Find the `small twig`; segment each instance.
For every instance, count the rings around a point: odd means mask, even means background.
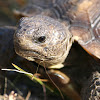
[[[29,100],[29,99],[31,95],[31,91],[28,91],[28,93],[25,99],[25,100]]]
[[[44,95],[44,100],[48,100],[46,98],[46,87],[43,85],[42,84]]]
[[[7,77],[5,77],[5,85],[4,90],[4,94],[6,94],[7,86]]]

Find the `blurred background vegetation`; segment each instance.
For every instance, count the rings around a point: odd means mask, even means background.
[[[15,25],[16,24],[16,20],[14,16],[13,12],[15,9],[19,9],[24,6],[27,2],[27,0],[0,0],[0,26],[7,25]]]

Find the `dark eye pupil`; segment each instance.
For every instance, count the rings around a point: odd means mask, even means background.
[[[38,38],[38,41],[41,42],[45,42],[46,37],[44,36],[42,36]]]

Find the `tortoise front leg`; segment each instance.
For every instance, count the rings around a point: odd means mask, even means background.
[[[85,84],[85,86],[83,87],[81,95],[82,95],[82,100],[100,100],[100,74],[97,70],[96,72],[94,72]]]
[[[58,90],[62,95],[63,92],[64,95],[68,97],[72,100],[81,100],[81,98],[77,91],[75,89],[73,85],[73,84],[68,76],[62,72],[58,70],[52,70],[54,69],[50,70],[49,69],[48,74],[50,79],[50,83],[54,83],[53,84]]]

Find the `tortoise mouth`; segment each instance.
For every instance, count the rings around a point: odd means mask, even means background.
[[[19,44],[15,44],[15,50],[18,55],[24,57],[22,58],[26,58],[26,59],[31,61],[38,60],[43,61],[54,60],[56,58],[54,57],[49,57],[38,51],[37,50],[27,49],[22,48]]]
[[[39,49],[35,50],[37,49],[33,50],[35,49],[30,49],[23,46],[23,48],[21,44],[20,46],[20,43],[18,41],[14,41],[15,52],[20,56],[22,56],[22,57],[27,59],[28,60],[32,61],[37,60],[44,61],[53,60],[57,58],[54,56],[53,57],[46,55],[48,53],[45,54],[39,51],[37,50]]]
[[[25,51],[21,50],[21,52],[23,52],[22,56],[28,60],[33,61],[40,60],[38,61],[43,61],[54,60],[56,58],[52,57],[54,58],[50,57],[49,57],[45,55],[38,51],[34,50],[23,50]]]

